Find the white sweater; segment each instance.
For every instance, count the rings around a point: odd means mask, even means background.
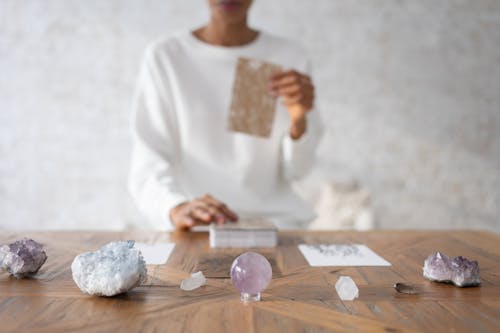
[[[224,47],[211,45],[198,40],[191,32],[187,31],[152,43],[145,52],[133,106],[133,146],[129,185],[129,189],[139,208],[149,219],[154,229],[169,230],[174,227],[169,219],[170,209],[182,202],[195,198],[207,193],[224,202],[242,217],[254,217],[259,216],[282,221],[305,221],[314,218],[312,210],[291,190],[290,181],[304,175],[311,167],[315,154],[315,148],[320,137],[320,126],[317,110],[309,113],[306,133],[298,140],[294,141],[289,136],[289,119],[287,111],[279,99],[272,134],[268,139],[227,131],[229,109],[237,57],[247,57],[267,61],[302,72],[309,72],[308,62],[303,50],[287,40],[263,33],[252,43],[239,47]]]

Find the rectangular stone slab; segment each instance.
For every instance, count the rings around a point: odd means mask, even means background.
[[[281,71],[281,67],[274,64],[253,59],[245,58],[239,58],[237,62],[228,122],[228,129],[232,131],[245,133],[251,135],[262,137],[269,137],[272,131],[274,120],[276,105],[276,97],[272,96],[269,91],[269,78],[273,73]]]

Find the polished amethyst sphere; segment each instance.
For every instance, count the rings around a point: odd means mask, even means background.
[[[271,280],[272,276],[272,269],[268,260],[263,256],[257,253],[251,252],[246,252],[237,257],[233,262],[231,269],[231,279],[233,284],[241,293],[241,299],[244,301],[256,301],[260,300],[260,292],[266,288]]]

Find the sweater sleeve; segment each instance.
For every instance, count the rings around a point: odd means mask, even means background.
[[[293,140],[287,130],[283,137],[281,147],[282,148],[281,155],[283,173],[286,179],[290,181],[299,179],[305,176],[312,168],[316,155],[316,149],[322,136],[323,130],[320,117],[318,110],[314,109],[307,114],[307,124],[306,131],[298,140]],[[310,64],[308,61],[306,71],[310,76]]]
[[[180,145],[177,122],[170,97],[170,90],[168,86],[168,78],[155,51],[155,47],[149,47],[146,51],[142,64],[137,87],[133,102],[132,131],[132,150],[131,163],[128,184],[129,190],[139,209],[150,221],[157,230],[171,230],[175,228],[169,218],[170,209],[183,202],[188,200],[177,183],[174,174],[175,163],[179,158]]]
[[[312,110],[307,116],[307,128],[305,133],[297,140],[293,140],[287,131],[282,140],[282,165],[285,178],[290,181],[299,179],[305,176],[313,166],[316,154],[316,148],[322,135],[322,128],[317,110]]]

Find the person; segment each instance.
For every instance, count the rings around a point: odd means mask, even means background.
[[[134,99],[132,124],[133,144],[129,182],[129,189],[140,210],[147,215],[155,227],[165,230],[186,229],[213,222],[219,223],[234,222],[240,217],[261,217],[284,223],[311,220],[314,216],[313,210],[292,191],[291,182],[305,175],[312,166],[318,141],[321,135],[319,115],[314,110],[314,86],[309,75],[309,63],[303,49],[291,41],[248,27],[247,18],[252,0],[208,1],[211,17],[208,24],[193,31],[185,31],[155,41],[146,49]],[[271,136],[263,138],[230,131],[226,128],[236,64],[238,57],[246,57],[278,64],[286,69],[269,77],[269,92],[279,98]]]

